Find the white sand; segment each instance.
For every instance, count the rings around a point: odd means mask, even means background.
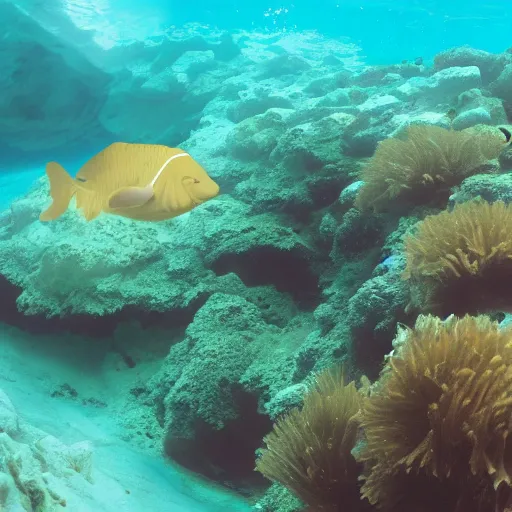
[[[32,425],[68,445],[78,442],[89,441],[92,445],[92,484],[76,473],[70,478],[60,477],[55,484],[66,501],[66,506],[50,509],[77,512],[241,512],[250,510],[249,505],[222,490],[191,478],[164,461],[162,457],[141,452],[134,444],[122,441],[122,428],[118,415],[122,414],[129,390],[138,381],[145,380],[159,364],[159,356],[130,370],[122,365],[118,356],[108,351],[109,339],[104,343],[68,335],[56,337],[27,335],[14,328],[0,326],[0,387],[11,400],[22,424],[28,427],[18,441],[29,445],[41,438],[41,433],[30,434],[34,438],[26,439]],[[94,397],[106,402],[106,407],[82,406],[79,401],[65,398],[51,398],[50,393],[65,382],[77,390],[79,398]],[[12,512],[19,509],[7,507],[6,512]]]

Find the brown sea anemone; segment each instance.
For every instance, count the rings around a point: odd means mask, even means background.
[[[487,503],[490,495],[496,501],[494,490],[501,485],[510,490],[512,471],[512,444],[508,438],[512,428],[512,329],[500,329],[498,324],[485,316],[457,318],[451,317],[443,322],[437,317],[420,315],[414,328],[401,327],[394,343],[395,347],[370,395],[363,403],[361,424],[367,440],[357,459],[366,464],[362,496],[386,510],[405,510],[397,505],[415,497],[409,493],[419,481],[428,486],[429,480],[434,482],[430,490],[451,495],[454,503]],[[445,510],[464,510],[454,507]],[[467,508],[467,512],[481,509]]]
[[[411,306],[423,312],[435,313],[440,316],[474,314],[492,311],[512,311],[512,207],[501,202],[490,203],[474,201],[457,205],[453,210],[426,217],[418,226],[417,233],[405,237],[404,244],[406,259],[406,268],[402,277],[409,281],[411,294]]]
[[[360,210],[373,209],[379,211],[387,209],[398,199],[398,204],[405,203],[413,205],[435,202],[445,204],[451,188],[461,183],[465,178],[478,172],[489,171],[493,167],[483,168],[489,160],[497,158],[506,146],[506,138],[498,128],[482,127],[457,131],[429,125],[410,125],[405,132],[405,138],[395,137],[386,139],[380,142],[374,155],[364,167],[361,178],[364,182],[356,199],[356,205]]]
[[[359,414],[363,395],[357,390],[354,381],[346,385],[343,371],[336,369],[325,371],[318,375],[316,386],[305,395],[302,410],[294,409],[277,422],[273,430],[265,439],[266,446],[256,464],[256,469],[269,479],[279,482],[290,490],[308,506],[310,511],[335,512],[364,510],[365,502],[361,501],[358,480],[360,468],[350,451],[355,447],[359,424]]]

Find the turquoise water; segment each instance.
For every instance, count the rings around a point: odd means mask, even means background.
[[[251,21],[265,26],[272,30],[272,26],[294,30],[314,29],[334,37],[349,37],[360,45],[369,64],[388,64],[417,57],[432,58],[434,54],[448,47],[466,44],[489,51],[504,51],[510,44],[511,12],[504,2],[486,2],[453,0],[449,2],[441,1],[371,1],[340,0],[317,2],[276,2],[268,5],[268,21],[261,19],[262,9],[257,2],[241,2],[233,7],[238,12],[236,16],[223,2],[219,2],[220,16],[216,16],[217,10],[214,6],[205,11],[202,21],[207,22],[209,15],[221,26],[225,22],[234,26],[240,21],[248,26]],[[192,20],[193,13],[187,17]]]
[[[510,354],[512,310],[512,20],[508,3],[471,1],[269,0],[5,0],[0,5],[0,512],[302,512],[306,509],[334,512],[504,512],[512,506],[512,448],[507,434],[512,416],[512,358]],[[422,458],[418,474],[409,469]]]
[[[199,22],[213,25],[223,29],[262,28],[270,31],[279,30],[315,30],[333,37],[348,37],[361,46],[369,64],[388,64],[422,56],[428,60],[438,52],[449,47],[467,44],[480,49],[499,53],[510,46],[510,31],[512,24],[512,15],[507,2],[467,0],[432,0],[428,1],[418,0],[379,1],[371,0],[325,0],[313,2],[304,0],[271,2],[222,0],[188,2],[160,2],[153,0],[144,3],[144,8],[138,4],[117,0],[111,3],[112,11],[127,14],[140,11],[149,26],[179,26],[184,23]]]
[[[145,39],[188,23],[203,23],[222,30],[258,29],[272,33],[297,32],[304,30],[315,30],[327,36],[356,43],[360,48],[365,62],[370,65],[392,64],[421,57],[428,63],[437,53],[448,48],[465,45],[491,52],[502,52],[511,46],[512,12],[505,2],[451,1],[384,1],[364,0],[269,2],[222,0],[187,2],[148,0],[142,4],[131,0],[92,1],[87,3],[70,0],[63,3],[64,9],[80,27],[97,31],[99,40],[107,40],[109,45],[114,40]],[[4,157],[0,162],[0,170],[8,171],[14,167],[21,169],[39,166],[42,172],[42,161],[48,160],[48,154],[30,157],[17,152],[10,158],[11,148],[3,148]],[[58,150],[62,161],[76,171],[91,152],[99,149],[104,143],[83,149],[84,156],[76,160],[76,150],[69,151],[64,147]],[[32,174],[24,174],[15,179],[16,183],[5,191],[5,198],[12,198],[11,191],[23,190],[23,178],[29,184]],[[48,2],[43,10],[50,13],[59,8],[57,2]],[[18,3],[38,12],[42,8],[27,0]],[[88,145],[87,134],[84,134],[84,145]]]

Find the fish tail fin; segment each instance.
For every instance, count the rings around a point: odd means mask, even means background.
[[[52,199],[52,203],[45,211],[40,214],[40,221],[46,221],[55,220],[67,210],[70,201],[76,191],[76,187],[73,179],[65,170],[61,165],[55,162],[49,162],[46,167],[46,171],[50,184],[50,194]]]

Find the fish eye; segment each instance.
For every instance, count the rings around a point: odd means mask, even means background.
[[[194,183],[196,183],[196,184],[201,182],[197,179],[195,177],[194,179]]]

